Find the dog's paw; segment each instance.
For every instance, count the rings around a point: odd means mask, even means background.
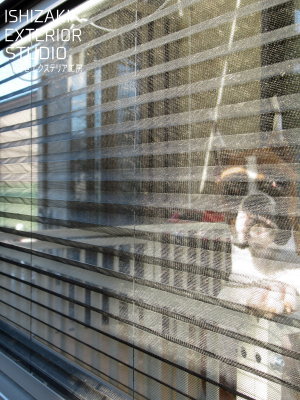
[[[274,282],[272,281],[268,282],[264,281],[259,285],[252,289],[246,301],[246,304],[251,307],[264,311],[277,314],[290,313],[294,312],[296,310],[297,300],[297,294],[296,289],[289,285],[279,282]]]

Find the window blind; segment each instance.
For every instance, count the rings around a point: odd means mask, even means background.
[[[34,343],[40,343],[117,389],[119,398],[150,399],[298,399],[299,393],[299,180],[299,1],[207,0],[149,0],[97,1],[81,8],[73,22],[62,22],[58,28],[81,29],[81,40],[36,42],[34,38],[27,39],[25,52],[3,50],[1,56],[0,140],[1,152],[0,224],[2,308],[3,324],[26,333]],[[41,46],[58,56],[50,60],[41,59]],[[61,59],[57,50],[62,47],[66,50],[66,59]]]

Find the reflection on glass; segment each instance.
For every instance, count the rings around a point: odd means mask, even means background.
[[[73,26],[82,31],[81,42],[67,42],[67,60],[25,60],[33,69],[27,73],[19,58],[9,63],[3,52],[0,59],[3,69],[3,91],[0,99],[1,177],[0,209],[2,266],[7,284],[5,310],[7,321],[17,327],[21,320],[36,338],[114,387],[138,399],[233,399],[247,397],[278,400],[297,399],[299,360],[299,194],[297,86],[300,77],[297,73],[299,41],[294,34],[298,8],[292,2],[276,5],[252,1],[215,1],[213,8],[209,2],[159,1],[150,2],[128,1],[102,2],[80,13]],[[14,315],[19,293],[31,302],[31,308]],[[10,64],[22,75],[17,77]],[[52,42],[43,43],[51,49]]]

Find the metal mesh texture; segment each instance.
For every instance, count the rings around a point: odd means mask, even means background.
[[[73,22],[62,22],[54,28],[81,29],[80,41],[48,40],[26,44],[28,50],[10,57],[7,50],[1,51],[0,144],[0,224],[2,316],[6,323],[69,360],[118,390],[117,398],[144,400],[271,400],[299,400],[300,287],[299,176],[299,31],[300,1],[270,0],[114,0],[85,2]],[[78,398],[87,399],[99,398],[94,394],[78,385]],[[55,55],[52,59],[41,59],[40,47]],[[56,58],[61,47],[66,51],[66,59]]]

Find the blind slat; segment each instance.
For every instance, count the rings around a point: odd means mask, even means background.
[[[299,180],[299,22],[296,2],[282,0],[217,0],[212,4],[205,0],[159,0],[152,2],[104,0],[79,13],[74,27],[82,30],[81,41],[65,43],[66,60],[51,59],[52,64],[82,65],[81,71],[48,71],[43,68],[51,61],[36,58],[33,64],[21,63],[20,55],[1,64],[0,131],[0,270],[5,325],[0,325],[0,342],[11,336],[17,342],[18,330],[25,329],[32,338],[73,361],[128,397],[152,400],[208,398],[212,400],[245,398],[253,400],[265,395],[275,400],[294,399],[300,387],[299,371],[300,286],[299,252],[300,247]],[[49,40],[40,45],[48,47],[59,45]],[[16,357],[22,346],[11,348]]]

